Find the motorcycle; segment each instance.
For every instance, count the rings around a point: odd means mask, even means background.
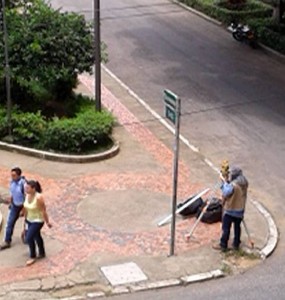
[[[240,42],[244,42],[249,44],[252,48],[257,48],[257,42],[256,37],[254,33],[250,28],[248,25],[246,25],[238,23],[231,23],[231,24],[228,28],[228,30],[232,32],[232,35],[234,39]]]

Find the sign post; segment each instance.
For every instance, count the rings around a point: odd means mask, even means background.
[[[173,256],[175,248],[175,236],[176,218],[177,196],[178,174],[179,150],[179,145],[180,123],[181,101],[179,97],[170,91],[168,90],[164,90],[165,117],[172,122],[175,126],[175,139],[173,152],[174,156],[173,161],[173,179],[172,202],[172,209],[171,230],[171,234],[170,251],[169,256]]]

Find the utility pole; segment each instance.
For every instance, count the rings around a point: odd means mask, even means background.
[[[94,0],[94,48],[95,68],[95,100],[96,110],[100,112],[101,110],[101,47],[100,26],[100,0]]]
[[[1,6],[3,7],[0,7],[2,11],[2,21],[3,33],[4,45],[5,65],[5,69],[6,87],[7,107],[7,111],[8,131],[8,135],[10,139],[12,136],[11,114],[12,108],[11,94],[10,75],[9,57],[8,52],[8,37],[6,20],[5,7],[5,0],[1,0]]]

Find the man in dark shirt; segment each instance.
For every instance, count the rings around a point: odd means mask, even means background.
[[[234,231],[233,248],[237,250],[240,245],[241,227],[241,223],[243,219],[247,195],[248,183],[247,179],[244,176],[241,169],[237,167],[230,168],[229,176],[228,180],[221,176],[222,183],[221,186],[222,195],[224,211],[222,221],[222,235],[219,244],[213,246],[214,249],[223,251],[227,250],[228,246],[228,241],[230,236],[230,232],[232,223],[234,224]]]

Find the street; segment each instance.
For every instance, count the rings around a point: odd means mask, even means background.
[[[163,116],[162,90],[167,88],[178,94],[182,100],[182,134],[217,166],[226,158],[230,161],[241,166],[250,183],[250,191],[249,196],[262,202],[272,212],[280,231],[279,248],[268,261],[243,275],[227,278],[223,280],[200,284],[183,288],[130,296],[121,296],[116,299],[197,299],[207,299],[210,295],[216,299],[282,299],[284,291],[282,280],[285,274],[283,266],[285,259],[281,250],[284,246],[283,233],[285,226],[284,214],[285,174],[285,86],[285,65],[267,55],[261,50],[253,50],[246,45],[237,43],[226,30],[195,15],[166,0],[101,0],[102,39],[108,46],[109,61],[107,67],[157,112]],[[52,0],[53,6],[84,13],[87,19],[92,19],[92,1],[74,1]]]

